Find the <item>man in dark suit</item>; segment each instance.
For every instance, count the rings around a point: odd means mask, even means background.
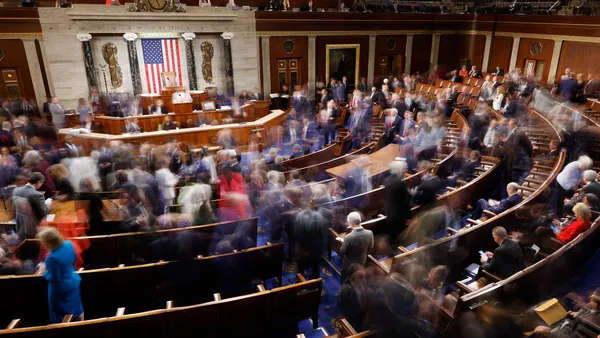
[[[482,72],[481,71],[477,69],[477,67],[473,65],[471,68],[471,70],[469,72],[469,77],[478,78],[482,78],[483,76]]]
[[[586,170],[583,174],[583,181],[584,185],[582,189],[578,192],[567,202],[563,206],[563,213],[568,214],[572,213],[572,210],[576,203],[582,202],[586,194],[592,194],[599,198],[600,198],[600,182],[597,181],[598,174],[593,170]]]
[[[500,66],[496,66],[496,68],[495,75],[498,76],[504,76],[505,72]]]
[[[350,128],[349,127],[352,137],[352,149],[359,149],[362,142],[366,141],[366,140],[371,132],[371,127],[373,106],[371,100],[365,99],[360,103],[360,107],[353,112],[351,119]]]
[[[385,127],[385,131],[383,143],[383,147],[389,144],[395,142],[399,133],[401,124],[403,119],[398,115],[398,110],[394,108],[386,110],[386,115],[384,121]]]
[[[476,220],[481,218],[484,210],[488,210],[496,214],[499,214],[507,210],[521,202],[523,198],[518,192],[519,186],[516,182],[512,182],[508,184],[506,189],[508,194],[508,197],[500,201],[480,199],[477,201],[476,205],[473,210],[471,218]]]
[[[560,81],[558,88],[559,93],[564,99],[569,101],[573,99],[579,90],[579,85],[575,79],[575,73],[570,73],[566,79]]]
[[[406,221],[411,218],[410,199],[407,184],[403,181],[404,175],[407,171],[407,164],[403,161],[394,161],[390,163],[390,171],[391,175],[384,180],[383,184],[385,187],[385,201],[386,227],[385,233],[389,235],[392,245],[395,245],[398,235],[402,233],[406,228]]]
[[[505,228],[501,227],[495,227],[492,231],[492,236],[499,247],[495,249],[493,253],[489,252],[485,252],[486,257],[481,257],[481,268],[502,278],[507,278],[519,271],[525,269],[524,256],[519,244],[507,238],[507,232]]]
[[[13,202],[16,210],[17,232],[20,238],[35,238],[37,231],[37,227],[43,218],[49,213],[50,209],[49,205],[45,202],[43,194],[37,191],[44,184],[45,178],[40,172],[33,172],[30,176],[28,183],[21,187],[15,188],[13,192]]]
[[[335,102],[332,100],[327,103],[327,107],[325,111],[321,113],[321,126],[323,131],[324,137],[324,145],[326,145],[333,141],[335,137],[336,123],[336,119],[339,115],[339,112],[335,105]]]
[[[152,106],[150,110],[150,114],[168,114],[168,112],[167,108],[163,106],[163,101],[161,100],[156,100],[154,105]]]
[[[2,124],[2,130],[0,130],[0,144],[4,147],[11,147],[15,145],[13,138],[13,135],[10,130],[11,128],[11,123],[8,121],[4,121]]]
[[[405,108],[404,100],[400,98],[398,94],[394,93],[391,97],[392,97],[391,104],[390,103],[391,108],[395,108],[400,116],[402,116],[402,115],[406,109]]]
[[[404,119],[401,120],[398,131],[398,140],[402,145],[407,138],[408,138],[409,134],[409,130],[415,128],[415,122],[413,118],[413,113],[410,111],[405,111],[404,114]]]
[[[365,77],[361,77],[360,83],[358,85],[358,90],[364,93],[366,93],[368,90],[368,86]]]
[[[416,187],[414,192],[413,199],[415,205],[421,205],[421,210],[431,207],[435,202],[437,198],[437,194],[442,187],[442,183],[440,178],[434,175],[430,172],[428,172],[422,176],[421,182],[418,187]]]

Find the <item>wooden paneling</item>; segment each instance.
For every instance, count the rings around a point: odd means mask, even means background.
[[[0,48],[4,52],[4,57],[0,62],[0,69],[16,69],[18,73],[21,90],[21,95],[28,99],[35,99],[35,95],[34,88],[32,83],[31,76],[23,43],[21,40],[0,40]],[[29,57],[34,57],[37,55],[33,55]]]
[[[0,11],[0,34],[5,33],[41,33],[41,27],[39,20],[38,10],[35,8],[2,8]]]
[[[493,72],[498,65],[507,72],[509,71],[510,64],[510,59],[512,51],[513,37],[495,36],[492,43],[490,54],[490,60],[488,70],[488,72]]]
[[[485,44],[485,36],[481,35],[449,35],[445,34],[440,37],[438,64],[445,65],[447,69],[458,69],[460,65],[460,60],[464,58],[468,59],[470,65],[475,65],[479,69],[481,69]]]
[[[374,71],[375,79],[375,83],[379,83],[379,81],[382,75],[388,75],[386,74],[381,74],[380,60],[382,56],[392,56],[397,54],[402,55],[402,63],[399,68],[404,72],[404,60],[406,48],[406,35],[378,35],[376,39],[375,58],[375,73]],[[394,73],[393,76],[400,76],[403,74]],[[392,46],[392,41],[394,41],[392,49],[388,48]],[[390,41],[390,45],[388,45],[388,40]]]
[[[306,84],[308,79],[308,37],[270,37],[269,42],[270,50],[271,88],[271,92],[278,92],[279,88],[277,66],[277,59],[298,59],[300,68],[301,82],[302,84]],[[288,40],[294,42],[295,48],[289,55],[284,51],[283,46],[284,42]]]
[[[328,82],[329,80],[326,75],[326,45],[335,44],[360,44],[359,72],[358,73],[359,77],[366,77],[369,65],[368,64],[368,57],[369,37],[365,36],[351,37],[352,36],[336,37],[323,37],[319,36],[316,40],[316,80],[321,81]]]
[[[417,71],[423,73],[428,71],[430,66],[430,61],[432,41],[432,35],[415,35],[413,39],[412,53],[411,62],[411,74],[413,74]]]
[[[600,62],[597,60],[600,55],[600,44],[597,44],[563,41],[555,82],[559,81],[561,76],[566,68],[571,68],[572,72],[584,74],[584,78],[587,78],[588,74],[600,75]]]
[[[549,69],[553,51],[554,45],[554,40],[539,39],[521,38],[518,53],[516,65],[517,68],[521,68],[524,72],[525,59],[531,59],[536,60],[539,65],[539,61],[545,62],[544,68],[542,74],[541,81],[546,82],[548,77]],[[535,56],[530,52],[531,46],[536,42],[541,43],[542,49],[539,55]]]

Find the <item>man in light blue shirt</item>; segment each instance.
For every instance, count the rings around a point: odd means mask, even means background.
[[[565,198],[569,196],[573,190],[576,190],[582,182],[584,171],[590,168],[593,163],[592,159],[585,155],[581,155],[578,160],[570,163],[557,175],[555,189],[551,201],[551,205],[555,214],[560,216],[559,212],[562,210]]]

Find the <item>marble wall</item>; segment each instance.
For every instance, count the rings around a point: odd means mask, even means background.
[[[120,66],[123,77],[122,87],[116,88],[112,88],[110,74],[107,66],[106,73],[106,78],[108,90],[113,91],[127,93],[133,93],[133,87],[128,56],[127,44],[122,35],[118,35],[114,36],[93,36],[91,43],[93,54],[94,64],[99,87],[103,93],[105,90],[105,83],[103,75],[100,67],[107,64],[102,55],[102,47],[107,43],[113,43],[117,48],[117,61]],[[139,62],[143,62],[141,58]]]
[[[201,41],[210,41],[214,46],[213,71],[214,82],[222,92],[225,88],[222,32],[231,32],[234,36],[232,40],[233,66],[236,94],[245,89],[251,89],[259,86],[258,50],[255,27],[254,11],[232,11],[226,8],[211,8],[187,7],[187,13],[127,13],[125,6],[84,5],[80,4],[70,9],[38,8],[44,38],[41,44],[49,79],[51,92],[62,99],[64,105],[67,109],[76,107],[77,98],[88,97],[88,89],[84,65],[81,43],[77,38],[77,34],[91,33],[95,67],[105,64],[101,54],[101,46],[107,42],[113,42],[118,48],[119,63],[123,74],[123,91],[133,92],[128,60],[126,43],[121,36],[125,33],[135,33],[142,37],[180,37],[180,55],[183,85],[188,85],[185,43],[180,34],[191,31],[196,34],[195,46],[198,87],[201,89],[207,86],[201,71],[202,55],[200,49]],[[142,83],[145,87],[145,81],[141,43],[139,39],[136,43],[142,77]],[[103,85],[103,79],[98,72],[98,81]]]

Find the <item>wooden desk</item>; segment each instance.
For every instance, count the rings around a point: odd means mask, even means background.
[[[369,176],[377,176],[384,173],[390,169],[389,163],[395,159],[395,158],[400,156],[400,151],[397,144],[391,144],[371,154],[366,155],[370,163],[364,167],[369,169]],[[326,170],[327,173],[338,180],[343,181],[347,176],[349,171],[353,168],[357,168],[356,164],[352,162],[348,162],[348,163],[332,168]]]
[[[65,220],[67,218],[69,219],[74,223],[87,221],[78,218],[77,211],[83,209],[89,214],[89,200],[80,200],[62,201],[53,200],[49,214],[50,215],[55,215],[54,220],[46,223],[51,226],[52,226],[57,224],[57,220],[61,219]],[[107,200],[103,200],[103,208],[102,212],[105,221],[119,221],[123,220],[122,210],[116,210],[116,205]],[[13,219],[14,219],[14,210],[5,211],[1,209],[0,214],[0,223],[7,223]],[[125,200],[113,200],[117,204],[122,205]],[[42,221],[46,221],[45,217]]]
[[[159,126],[163,124],[165,115],[159,114],[155,115],[145,115],[133,117],[129,117],[95,116],[95,121],[102,126],[103,132],[112,135],[121,135],[125,127],[125,120],[130,119],[137,118],[140,126],[145,132],[157,131]],[[233,109],[206,111],[194,111],[190,110],[184,113],[170,113],[171,119],[179,124],[180,128],[188,128],[187,121],[192,120],[193,126],[196,126],[200,120],[204,120],[209,125],[213,120],[217,120],[222,125],[224,119],[232,118],[234,113]],[[268,105],[263,101],[258,101],[242,106],[242,115],[236,118],[236,122],[252,122],[269,114]],[[187,108],[190,108],[191,103],[187,103]]]
[[[199,127],[165,131],[151,131],[137,134],[127,135],[114,135],[98,133],[80,134],[71,134],[76,144],[83,147],[85,153],[89,153],[93,142],[120,141],[127,143],[140,144],[144,143],[163,144],[168,142],[173,139],[193,146],[204,145],[215,145],[218,132],[226,128],[231,129],[233,136],[239,146],[243,146],[248,145],[253,131],[258,129],[262,131],[263,138],[260,143],[265,144],[269,142],[269,137],[270,129],[280,126],[286,120],[287,114],[281,110],[271,112],[270,114],[255,121],[241,124],[236,123],[212,126]],[[64,128],[59,130],[58,136],[60,141],[64,140],[64,136],[70,134],[71,128]],[[180,115],[172,115],[177,118]]]
[[[194,110],[193,109],[192,102],[185,102],[181,103],[173,103],[173,108],[172,112],[176,114],[185,114],[190,112]]]
[[[150,113],[148,109],[148,107],[153,105],[155,100],[160,99],[160,95],[158,94],[141,94],[140,97],[141,101],[140,104],[142,108],[143,114],[146,115]]]

